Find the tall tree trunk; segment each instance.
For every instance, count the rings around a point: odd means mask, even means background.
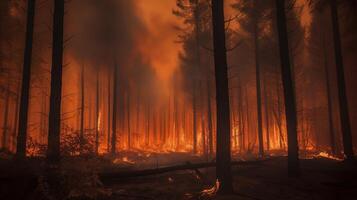
[[[254,29],[253,33],[254,37],[254,51],[255,55],[256,73],[256,87],[257,103],[257,107],[258,131],[259,151],[259,156],[263,157],[264,155],[263,131],[262,122],[262,115],[261,86],[260,62],[259,57],[259,43],[258,28],[257,11],[253,11],[255,12],[253,16]],[[254,4],[256,4],[256,0],[255,2],[254,0]],[[254,6],[256,9],[256,5]]]
[[[36,0],[28,0],[27,15],[26,36],[26,40],[24,56],[24,60],[22,77],[21,92],[20,106],[19,117],[17,143],[17,149],[16,156],[23,159],[26,155],[26,146],[27,130],[28,118],[29,102],[30,84],[31,74],[32,52],[33,36],[34,28],[35,6]]]
[[[328,66],[328,59],[326,43],[326,38],[324,35],[323,39],[324,63],[325,76],[326,92],[327,97],[328,121],[329,125],[330,141],[331,153],[334,155],[336,155],[337,151],[336,150],[335,133],[334,129],[332,105],[332,98],[330,84],[330,76]]]
[[[193,113],[193,153],[196,154],[197,152],[197,114],[196,91],[196,83],[194,82],[196,82],[194,79],[193,94],[193,99],[192,103],[193,109],[192,107]]]
[[[249,98],[248,93],[247,86],[245,86],[245,93],[246,109],[246,117],[247,129],[246,133],[248,134],[245,134],[246,138],[246,140],[245,138],[247,144],[246,147],[247,147],[246,150],[248,151],[252,150],[249,148],[251,147],[250,140],[250,136],[249,138],[250,134],[249,135],[251,127],[250,124],[250,111],[249,107],[250,109]]]
[[[41,103],[41,107],[40,124],[40,136],[41,142],[45,143],[46,137],[46,124],[47,124],[45,120],[47,119],[45,119],[47,107],[46,105],[47,103],[45,92],[42,92]]]
[[[194,7],[194,12],[195,28],[194,26],[195,33],[195,37],[196,47],[195,51],[196,55],[196,65],[194,70],[193,87],[193,100],[192,104],[193,108],[193,153],[196,154],[197,152],[197,86],[197,79],[199,75],[199,71],[201,68],[201,64],[200,43],[200,32],[201,34],[200,26],[199,5],[199,4],[198,0],[194,0],[196,1],[193,1],[195,8]]]
[[[60,142],[61,122],[62,84],[63,53],[63,41],[64,19],[64,14],[65,0],[55,0],[54,3],[53,31],[53,37],[52,58],[51,81],[50,109],[49,114],[48,146],[47,155],[48,160],[56,162],[60,160]]]
[[[267,91],[268,90],[267,85],[267,81],[264,75],[264,98],[265,104],[264,102],[265,110],[265,115],[266,131],[266,139],[267,147],[267,151],[270,151],[270,132],[269,115],[269,111],[268,106],[269,106],[268,102],[268,98]]]
[[[130,151],[131,147],[131,127],[130,123],[131,125],[130,120],[131,122],[130,117],[131,117],[130,112],[130,104],[131,106],[130,99],[130,93],[128,88],[127,97],[127,126],[128,142],[127,140],[128,144],[128,148]]]
[[[151,106],[149,102],[147,102],[146,109],[146,145],[149,146],[150,144],[150,115],[151,117],[150,112],[151,112],[150,107]]]
[[[6,89],[6,93],[4,109],[4,115],[3,128],[2,143],[2,147],[4,150],[8,149],[7,142],[8,142],[9,124],[8,124],[10,101],[10,81],[8,77]],[[22,156],[25,157],[25,155]]]
[[[82,64],[81,67],[81,101],[80,118],[80,153],[82,153],[84,141],[84,121],[85,103],[85,83],[84,64]]]
[[[139,142],[139,138],[140,126],[140,89],[138,89],[138,92],[136,98],[137,98],[136,101],[136,128],[135,132],[137,143]]]
[[[224,19],[224,0],[212,0],[212,10],[214,55],[215,65],[216,89],[217,87],[216,95],[217,117],[217,136],[216,159],[217,163],[216,170],[217,179],[221,182],[221,193],[229,193],[233,192],[231,169],[231,152],[230,133],[231,129],[230,122],[229,94],[228,83],[228,74],[227,65],[225,28]]]
[[[212,116],[211,98],[211,91],[210,82],[207,75],[206,85],[207,93],[207,112],[208,128],[209,152],[210,156],[213,156],[214,151],[213,142],[213,133]]]
[[[292,78],[292,75],[289,52],[289,48],[286,17],[285,8],[285,0],[276,0],[277,12],[277,20],[279,40],[279,46],[281,63],[282,77],[284,91],[285,103],[285,111],[287,123],[288,141],[288,169],[290,175],[298,175],[299,173],[298,143],[297,134],[297,121],[296,102],[294,92],[294,86]]]
[[[16,101],[15,111],[14,128],[15,126],[13,133],[12,144],[11,142],[12,149],[17,148],[17,143],[18,129],[19,115],[20,103],[21,87],[21,83],[18,83],[17,88],[17,92]]]
[[[176,146],[176,149],[179,149],[180,143],[180,135],[179,124],[179,120],[178,111],[179,113],[178,106],[178,94],[177,81],[175,77],[174,84],[174,113],[175,129]]]
[[[112,129],[111,148],[111,154],[114,155],[116,154],[117,142],[117,111],[118,87],[118,81],[119,83],[118,76],[118,69],[117,62],[115,59],[114,74],[114,78],[113,89],[113,101],[112,106],[113,104],[112,115]]]
[[[110,141],[111,135],[111,108],[110,110],[111,106],[110,107],[111,103],[111,77],[109,72],[108,79],[108,86],[107,90],[108,92],[108,97],[107,101],[108,99],[107,112],[108,112],[107,115],[108,124],[106,125],[108,126],[107,129],[107,150],[109,154],[110,150],[110,143],[111,139]]]
[[[203,155],[206,156],[207,154],[206,136],[205,118],[204,99],[204,85],[202,80],[201,79],[199,85],[200,88],[201,104],[200,108],[201,112],[201,131],[202,145]]]
[[[100,96],[99,98],[100,92],[100,78],[99,69],[98,67],[96,74],[96,116],[95,133],[96,131],[95,138],[95,149],[96,155],[98,155],[99,149],[99,142],[100,122],[101,118],[100,120]]]
[[[338,11],[337,0],[330,0],[332,22],[334,45],[335,57],[337,72],[338,91],[340,111],[340,119],[342,131],[343,138],[344,152],[346,159],[350,160],[354,159],[354,155],[353,148],[351,130],[350,121],[346,88],[344,66],[342,52],[341,41]]]

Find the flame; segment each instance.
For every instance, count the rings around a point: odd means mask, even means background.
[[[214,197],[217,193],[218,192],[220,187],[220,183],[218,179],[217,178],[215,185],[213,187],[203,190],[200,194],[201,197]]]
[[[127,164],[131,165],[135,164],[135,162],[131,160],[127,159],[129,158],[125,156],[125,157],[120,158],[122,159],[118,158],[114,159],[113,162],[115,164]]]
[[[329,154],[330,153],[325,152],[321,152],[316,156],[314,157],[320,157],[334,160],[339,161],[343,161],[343,159],[339,158]]]
[[[98,131],[102,130],[101,129],[101,122],[102,116],[102,112],[99,112],[98,116],[97,127]]]

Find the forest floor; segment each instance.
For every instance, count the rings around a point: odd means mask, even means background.
[[[195,170],[174,171],[155,175],[131,178],[123,178],[101,182],[95,172],[117,169],[124,170],[138,170],[137,164],[125,157],[120,159],[115,166],[111,163],[106,163],[102,159],[94,161],[83,160],[79,161],[73,159],[67,162],[66,166],[58,170],[56,178],[45,173],[46,169],[42,161],[36,160],[29,161],[25,164],[17,164],[5,159],[0,159],[0,199],[8,200],[17,199],[26,200],[69,199],[128,200],[193,200],[197,199],[208,200],[212,199],[223,200],[235,199],[240,200],[352,200],[357,199],[357,168],[355,163],[347,163],[325,158],[301,159],[301,175],[297,177],[288,177],[286,157],[272,157],[263,162],[232,166],[232,172],[235,194],[222,196],[216,194],[217,185],[215,179],[215,167]],[[160,166],[164,165],[163,159],[158,155],[155,159],[158,168],[158,159],[162,160]],[[179,155],[178,163],[188,158],[183,155]],[[142,164],[141,168],[149,168],[153,166]],[[196,157],[196,161],[203,160]],[[56,188],[56,193],[52,188]]]

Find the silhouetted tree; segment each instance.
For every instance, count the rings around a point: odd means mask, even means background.
[[[59,161],[60,157],[60,143],[61,121],[62,80],[63,56],[63,43],[64,21],[64,14],[65,0],[55,0],[54,3],[53,29],[52,59],[51,80],[50,108],[49,115],[48,145],[47,154],[48,160],[53,161]]]
[[[7,81],[5,89],[5,100],[4,109],[3,124],[2,143],[2,147],[5,151],[8,148],[7,145],[9,134],[9,128],[10,130],[9,123],[9,116],[10,98],[10,93],[11,95],[10,86],[10,80],[8,77],[6,81]]]
[[[213,34],[214,54],[216,86],[217,91],[216,92],[217,119],[217,136],[216,159],[217,164],[216,167],[216,175],[221,184],[221,188],[220,189],[222,193],[230,193],[233,191],[231,170],[231,154],[230,133],[231,129],[230,122],[229,94],[228,83],[227,57],[226,52],[225,20],[224,19],[224,0],[212,0],[212,12]]]
[[[81,66],[81,79],[80,77],[81,85],[81,97],[80,118],[80,152],[82,152],[82,147],[84,143],[84,121],[85,103],[85,73],[84,69],[85,67],[83,63]]]
[[[284,91],[285,109],[285,113],[287,122],[288,142],[288,164],[289,174],[296,175],[299,173],[298,143],[297,134],[297,120],[296,103],[294,91],[294,87],[291,69],[289,49],[289,45],[287,29],[287,23],[285,9],[285,0],[276,0],[277,24],[278,28],[279,42],[280,57],[281,63],[282,79]]]
[[[97,66],[96,73],[96,114],[95,135],[95,151],[98,156],[99,146],[99,132],[100,126],[99,128],[100,122],[100,88],[100,78],[99,69]]]
[[[115,60],[113,79],[113,96],[112,120],[112,128],[111,147],[111,154],[116,154],[117,135],[117,124],[116,126],[117,120],[117,111],[118,87],[118,82],[119,84],[118,75],[118,68],[117,63]]]
[[[344,153],[347,159],[350,160],[354,159],[354,156],[352,140],[350,120],[348,107],[348,103],[346,91],[346,87],[344,67],[342,51],[341,42],[340,29],[339,22],[338,9],[337,0],[330,0],[331,15],[332,21],[333,40],[334,44],[335,58],[337,73],[338,92],[340,111],[340,119],[342,131],[344,149]]]
[[[20,104],[18,128],[17,145],[17,149],[16,153],[17,157],[22,158],[26,156],[26,148],[27,128],[28,120],[29,100],[31,71],[32,53],[33,36],[34,28],[35,4],[36,0],[29,0],[27,7],[27,15],[26,36],[23,69],[22,75],[21,94]]]

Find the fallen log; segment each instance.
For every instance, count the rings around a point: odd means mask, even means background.
[[[216,163],[215,162],[195,163],[191,163],[187,162],[187,163],[180,165],[171,166],[152,169],[134,170],[124,171],[117,171],[103,172],[99,173],[99,177],[101,181],[105,182],[125,179],[126,178],[133,178],[137,177],[154,175],[166,173],[175,171],[190,170],[197,170],[203,168],[208,168],[215,167]],[[267,161],[272,159],[264,159],[264,160],[242,161],[235,161],[231,162],[232,167],[233,166],[240,165],[251,165],[260,164]]]

